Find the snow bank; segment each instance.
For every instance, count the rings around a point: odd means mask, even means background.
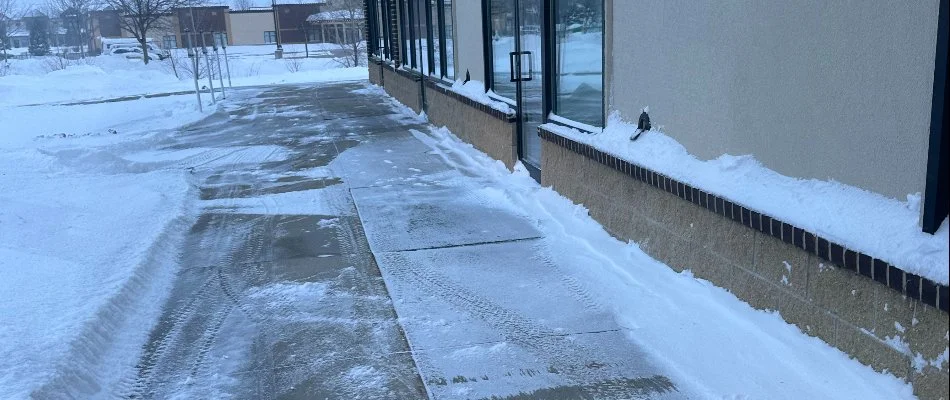
[[[144,174],[96,175],[78,176],[55,167],[56,161],[38,155],[34,160],[19,158],[20,168],[3,164],[0,179],[0,246],[0,352],[0,398],[23,398],[75,362],[75,358],[88,357],[83,351],[104,351],[97,347],[82,349],[90,333],[103,323],[96,318],[101,309],[115,305],[111,300],[132,280],[144,272],[152,244],[161,236],[170,222],[182,216],[189,186],[181,172],[166,171]],[[148,310],[137,309],[133,313],[142,313]]]
[[[619,113],[612,113],[602,133],[593,135],[555,124],[548,124],[543,127],[582,143],[590,144],[605,152],[648,168],[690,185],[739,203],[751,209],[797,226],[846,247],[883,260],[907,271],[946,285],[950,279],[950,238],[946,219],[935,236],[922,232],[918,224],[920,213],[920,194],[912,194],[904,201],[893,199],[855,187],[832,181],[793,178],[781,175],[763,166],[750,155],[736,156],[726,154],[716,159],[705,161],[697,159],[675,140],[659,131],[650,131],[634,142],[628,140],[637,127],[621,119]]]
[[[175,272],[177,249],[194,215],[191,175],[182,169],[157,169],[122,158],[123,154],[163,139],[168,129],[203,118],[191,97],[166,97],[126,102],[71,106],[0,107],[0,120],[5,121],[0,137],[0,278],[0,398],[82,396],[123,377],[114,371],[131,371],[167,293]],[[82,67],[74,72],[85,74],[96,69]]]
[[[463,171],[470,171],[491,181],[484,185],[500,192],[496,197],[500,205],[517,208],[538,221],[546,253],[551,255],[552,274],[567,277],[581,286],[580,290],[595,297],[598,303],[611,305],[613,315],[630,339],[668,370],[682,393],[698,394],[702,398],[749,399],[914,399],[910,385],[889,374],[880,374],[820,340],[806,335],[775,313],[755,310],[723,289],[693,277],[689,271],[678,273],[647,255],[634,243],[623,243],[613,238],[591,217],[583,206],[574,204],[551,189],[540,187],[520,164],[512,174],[503,165],[458,139],[443,127],[426,134],[414,133],[448,163]]]
[[[476,80],[471,80],[466,82],[457,79],[449,89],[454,92],[462,95],[474,101],[510,115],[514,115],[514,110],[506,103],[493,98],[494,92],[486,92],[484,83]]]
[[[180,77],[176,77],[170,59],[153,61],[146,65],[142,61],[113,55],[104,55],[65,62],[55,57],[33,58],[21,60],[9,60],[10,70],[6,76],[0,76],[0,105],[20,105],[97,100],[129,96],[194,90],[194,81],[180,69],[191,62],[182,48],[172,51],[178,57]],[[291,45],[285,47],[285,58],[278,60],[273,57],[274,45],[228,47],[228,58],[230,62],[231,83],[236,86],[352,80],[366,79],[367,75],[366,67],[343,68],[342,59],[332,56],[341,50],[335,45],[310,45],[311,58],[295,58],[305,56],[303,46]],[[225,66],[223,52],[219,51],[223,70]],[[207,78],[198,82],[202,87],[207,86]],[[215,79],[214,84],[217,88],[219,80]]]
[[[206,115],[199,112],[193,95],[180,95],[114,103],[106,103],[77,106],[67,106],[49,105],[22,107],[0,107],[0,121],[3,121],[3,129],[0,133],[0,148],[27,147],[45,146],[52,143],[58,145],[78,138],[115,137],[107,140],[116,140],[131,132],[152,132],[175,127],[199,120]],[[83,144],[89,144],[87,139]]]

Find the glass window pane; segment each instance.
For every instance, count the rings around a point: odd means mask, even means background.
[[[603,126],[603,57],[602,48],[603,26],[603,0],[559,0],[557,4],[556,47],[556,83],[555,114],[579,122],[595,126]]]
[[[414,25],[416,52],[415,57],[417,68],[415,68],[425,74],[429,72],[428,59],[428,46],[427,20],[426,11],[428,0],[413,0]]]
[[[515,48],[515,22],[514,18],[515,0],[492,0],[490,4],[490,21],[492,37],[492,57],[493,73],[491,86],[496,94],[512,99],[516,97],[516,89],[515,82],[511,82],[511,69],[510,54]]]
[[[430,66],[429,74],[437,76],[440,76],[438,64],[439,64],[441,59],[439,30],[438,25],[438,13],[435,0],[427,0],[428,6],[431,10],[431,16],[430,23],[432,27],[432,38],[433,40],[431,44],[434,56],[435,65]]]
[[[455,79],[454,56],[454,36],[455,38],[454,23],[455,17],[452,6],[452,0],[444,0],[445,30],[445,46],[446,50],[445,59],[446,57],[447,70],[443,71],[443,75],[450,79]]]
[[[382,58],[386,53],[385,49],[387,45],[385,38],[386,34],[386,28],[383,19],[385,8],[384,10],[383,0],[376,0],[376,4],[375,8],[376,14],[376,39],[377,50],[376,55]]]

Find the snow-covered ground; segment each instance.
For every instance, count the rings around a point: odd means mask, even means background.
[[[194,197],[187,172],[180,169],[153,170],[117,157],[117,150],[149,144],[168,132],[161,129],[204,117],[179,97],[140,100],[135,103],[65,107],[0,108],[0,118],[8,128],[0,139],[0,243],[0,349],[0,398],[22,398],[66,374],[84,374],[88,365],[113,365],[120,367],[135,360],[136,351],[111,353],[105,350],[143,339],[158,310],[174,269],[170,268],[181,233],[187,228],[190,214],[188,199]],[[155,124],[142,116],[153,112],[166,119]],[[80,377],[99,382],[107,381],[107,377]],[[121,107],[130,107],[134,113],[121,113]]]
[[[193,94],[79,105],[54,104],[193,89],[192,80],[178,79],[162,61],[143,66],[142,62],[105,55],[50,72],[42,59],[10,60],[9,74],[0,77],[0,327],[0,399],[54,396],[56,382],[107,384],[121,375],[110,371],[126,371],[133,367],[175,274],[176,251],[195,216],[197,195],[192,175],[184,168],[157,167],[158,160],[136,157],[174,133],[173,129],[206,117],[215,109],[208,106],[200,113]],[[257,85],[273,83],[365,79],[366,68],[342,69],[334,59],[305,59],[294,72],[285,61],[237,48],[231,74],[235,85]]]
[[[191,63],[183,49],[173,51],[179,59],[177,66],[178,78],[172,66],[172,58],[143,65],[142,60],[128,59],[121,56],[106,55],[66,61],[56,57],[40,57],[25,59],[11,59],[5,76],[0,75],[0,106],[96,100],[127,96],[195,90],[191,75],[181,69]],[[339,53],[338,45],[310,44],[310,58],[304,58],[305,52],[303,45],[285,45],[285,58],[278,60],[273,57],[274,45],[228,47],[228,53],[232,85],[241,86],[365,79],[366,68],[342,68],[342,59],[329,56],[334,52]],[[219,50],[223,70],[227,70],[223,52]],[[207,86],[207,78],[202,78],[198,83],[203,87]],[[219,84],[217,76],[213,84],[216,88]],[[212,56],[213,67],[217,69],[215,60]]]

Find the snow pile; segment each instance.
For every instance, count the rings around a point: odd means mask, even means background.
[[[495,99],[491,96],[497,96],[492,91],[486,92],[484,83],[476,80],[471,80],[466,82],[457,79],[449,89],[454,92],[466,97],[474,101],[485,105],[509,115],[514,115],[514,110],[506,103]]]
[[[61,397],[92,384],[109,386],[133,368],[152,324],[156,320],[176,270],[177,248],[193,218],[191,175],[183,169],[159,169],[121,158],[123,154],[163,139],[170,128],[202,118],[192,98],[165,97],[128,102],[73,106],[0,107],[4,128],[0,136],[0,278],[0,398]]]
[[[878,373],[818,339],[804,334],[796,327],[787,323],[776,313],[755,310],[725,290],[693,277],[689,271],[678,273],[647,255],[634,243],[624,243],[613,238],[591,217],[583,206],[574,204],[551,189],[540,187],[520,164],[512,174],[503,165],[458,139],[443,127],[427,134],[416,133],[416,137],[431,147],[434,153],[456,168],[490,180],[479,184],[499,190],[498,207],[513,207],[537,219],[545,253],[551,256],[552,274],[576,283],[581,291],[592,295],[596,303],[610,305],[614,317],[629,338],[667,370],[681,394],[703,398],[801,399],[805,398],[914,399],[910,385],[891,375]]]
[[[640,165],[801,228],[851,249],[883,260],[907,271],[946,285],[950,279],[950,238],[946,219],[935,236],[922,232],[918,224],[920,212],[920,194],[910,195],[904,202],[837,182],[794,178],[781,175],[763,166],[750,155],[736,156],[726,154],[716,159],[705,161],[697,159],[675,140],[659,131],[646,132],[635,142],[629,140],[637,125],[624,121],[616,111],[610,116],[603,133],[592,135],[555,124],[548,124],[543,127],[582,143],[590,144],[605,152]]]
[[[20,60],[9,60],[9,70],[6,76],[0,76],[0,106],[96,100],[126,96],[176,92],[194,90],[194,82],[185,71],[191,62],[183,48],[171,51],[177,59],[178,78],[172,66],[173,59],[155,60],[146,65],[140,60],[126,58],[120,55],[104,55],[68,61],[55,57],[45,57]],[[228,47],[231,81],[234,86],[247,86],[289,83],[320,82],[366,79],[366,67],[343,68],[339,46],[326,44],[309,45],[311,58],[300,58],[307,55],[302,45],[285,45],[285,59],[274,59],[274,45]],[[226,68],[223,52],[219,51],[222,69]],[[202,78],[199,83],[203,87],[207,86],[207,78]],[[213,83],[216,88],[219,84],[217,77]],[[206,61],[202,58],[202,69]]]
[[[0,121],[3,121],[3,129],[0,133],[0,148],[44,146],[50,143],[82,137],[122,136],[131,132],[154,132],[190,123],[206,116],[199,112],[193,95],[183,95],[123,102],[94,104],[79,106],[64,106],[48,105],[21,107],[0,107]]]

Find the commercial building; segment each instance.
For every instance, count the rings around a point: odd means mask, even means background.
[[[948,202],[947,144],[945,130],[948,0],[926,0],[909,4],[875,0],[858,4],[842,1],[739,2],[667,0],[493,0],[454,2],[447,0],[366,0],[371,80],[402,102],[513,169],[519,162],[536,180],[581,204],[616,238],[638,242],[643,250],[676,270],[691,269],[693,274],[729,291],[755,308],[777,310],[786,321],[880,371],[887,371],[909,381],[922,398],[948,398],[948,289],[945,275]],[[858,204],[846,204],[823,221],[812,210],[839,206],[832,193],[839,190],[883,202],[903,201],[918,214],[909,236],[879,231],[891,228],[875,223],[882,215],[853,215]],[[775,177],[775,182],[810,183],[811,191],[795,192],[767,185],[733,171],[745,168]],[[642,135],[670,139],[664,153],[636,147],[660,145],[652,139],[609,141],[620,133],[633,136],[648,119],[653,129]],[[932,262],[928,250],[892,253],[906,237],[935,245],[944,260]],[[675,164],[714,165],[721,166],[701,176]],[[795,203],[809,206],[796,214],[780,206]],[[943,268],[944,275],[928,273],[927,266]],[[869,245],[870,236],[885,238]]]

